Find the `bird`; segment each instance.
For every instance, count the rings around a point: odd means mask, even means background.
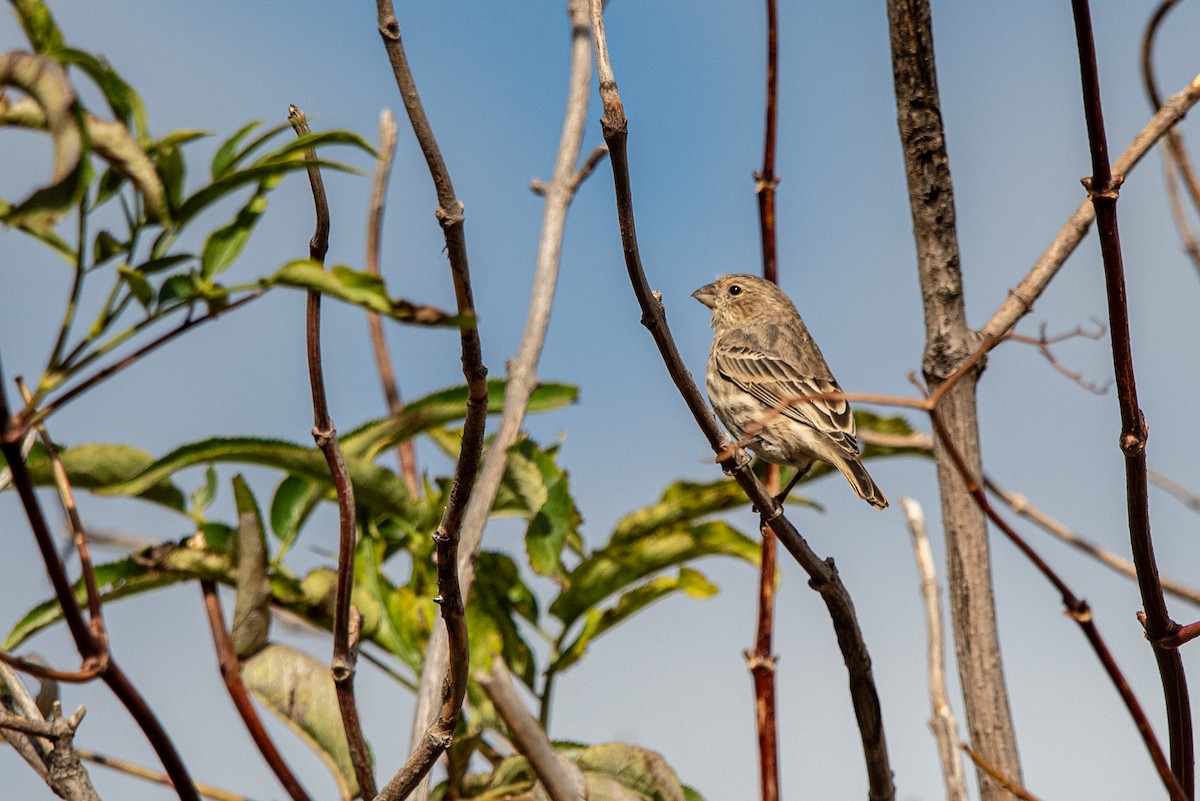
[[[840,398],[801,398],[841,391],[822,354],[791,299],[772,282],[750,274],[728,274],[696,290],[691,296],[712,310],[713,341],[706,369],[707,393],[717,415],[739,443],[768,462],[795,467],[796,475],[775,501],[780,504],[816,461],[826,462],[841,472],[857,495],[878,510],[889,504],[860,460],[854,419],[848,402]]]

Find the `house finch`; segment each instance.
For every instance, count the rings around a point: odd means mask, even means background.
[[[819,398],[802,401],[802,397],[841,391],[792,301],[775,284],[750,274],[729,274],[695,291],[692,296],[712,310],[712,327],[715,332],[706,372],[707,391],[715,412],[739,443],[769,462],[796,467],[797,475],[776,500],[780,502],[817,459],[830,464],[843,474],[857,495],[878,509],[886,508],[888,502],[859,460],[855,423],[846,399]]]

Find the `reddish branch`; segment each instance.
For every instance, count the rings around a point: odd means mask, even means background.
[[[761,527],[762,536],[755,644],[753,650],[745,654],[753,680],[755,695],[756,727],[758,736],[761,801],[775,801],[779,798],[778,733],[776,710],[776,660],[772,646],[776,583],[777,542],[775,533],[768,524]],[[777,131],[778,59],[778,13],[776,0],[767,0],[767,59],[763,166],[755,175],[758,204],[764,278],[778,283],[775,199],[778,180],[774,172]],[[772,464],[766,469],[765,484],[768,491],[775,495],[780,489],[779,466]]]
[[[66,622],[86,670],[94,670],[126,708],[155,750],[171,780],[179,797],[185,801],[199,801],[200,797],[179,754],[155,715],[112,657],[107,640],[96,635],[85,619],[75,595],[34,489],[33,481],[19,447],[25,430],[12,417],[0,374],[0,449],[11,471],[12,482],[18,493]]]
[[[387,185],[393,161],[397,133],[395,117],[388,109],[381,114],[379,129],[380,137],[379,154],[372,186],[368,219],[365,270],[368,274],[380,275],[379,260],[381,230]],[[390,415],[397,416],[403,408],[380,314],[367,310],[369,334],[377,368]],[[419,495],[420,490],[415,457],[415,449],[411,439],[406,439],[397,445],[398,462],[401,474],[413,498]]]
[[[311,801],[309,796],[275,746],[257,713],[249,693],[241,679],[240,663],[224,620],[215,582],[203,579],[200,583],[221,674],[227,690],[253,741],[276,776],[294,801]]]
[[[737,481],[784,545],[810,577],[810,586],[819,593],[827,606],[848,672],[850,691],[863,745],[872,801],[894,798],[895,794],[879,702],[869,656],[849,594],[843,585],[832,560],[823,560],[813,551],[746,464],[740,464],[734,452],[721,460],[721,467]],[[601,120],[603,135],[609,147],[619,228],[628,275],[642,312],[642,323],[648,329],[681,396],[715,453],[724,453],[733,446],[727,435],[720,429],[681,358],[668,328],[661,300],[650,288],[641,262],[636,237],[627,149],[627,124],[605,42],[601,0],[591,0],[593,38],[604,115]]]
[[[369,751],[361,727],[354,692],[356,657],[349,641],[356,533],[354,490],[328,407],[324,382],[321,352],[321,294],[310,290],[307,295],[306,322],[307,357],[314,413],[313,438],[325,457],[334,483],[339,511],[339,540],[337,582],[333,620],[333,650],[331,670],[352,764],[363,796],[369,798],[375,795],[375,783],[371,768]],[[328,246],[329,228],[329,208],[315,151],[311,147],[305,154],[316,214],[315,230],[309,244],[309,258],[323,264]],[[310,132],[305,116],[296,106],[291,105],[288,118],[300,138]]]
[[[1072,0],[1080,65],[1084,108],[1092,161],[1092,177],[1086,182],[1095,211],[1104,269],[1117,395],[1122,424],[1119,444],[1125,460],[1128,522],[1133,556],[1145,614],[1146,635],[1153,644],[1174,635],[1179,625],[1170,618],[1159,579],[1150,528],[1145,447],[1149,431],[1138,403],[1127,305],[1125,280],[1116,209],[1120,179],[1114,179],[1109,161],[1088,0]],[[1171,747],[1171,768],[1187,799],[1194,795],[1195,774],[1193,732],[1187,684],[1180,654],[1174,649],[1153,648],[1163,687]]]
[[[479,336],[474,325],[460,328],[462,368],[469,392],[459,459],[455,468],[449,498],[434,538],[436,549],[439,599],[450,648],[440,707],[423,735],[414,744],[408,761],[379,793],[380,801],[394,801],[406,797],[424,778],[437,758],[449,747],[465,696],[469,668],[468,635],[457,567],[458,544],[466,505],[472,493],[481,459],[487,410],[488,392]],[[465,241],[463,205],[456,197],[450,175],[422,104],[401,37],[400,25],[391,0],[377,0],[377,25],[405,108],[419,145],[425,157],[438,199],[437,218],[442,227],[459,314],[473,319],[475,310]]]

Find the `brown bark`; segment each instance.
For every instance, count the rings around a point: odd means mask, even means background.
[[[927,332],[923,369],[927,383],[936,389],[975,348],[978,338],[966,321],[952,184],[940,110],[928,0],[888,0],[898,122],[904,154]],[[976,750],[1001,773],[1020,783],[1021,774],[998,641],[991,577],[989,544],[984,514],[973,501],[941,443],[934,440],[948,563],[947,578],[957,656],[970,738]],[[942,399],[937,410],[974,475],[981,473],[976,394],[977,371],[963,377]],[[1002,801],[1008,793],[983,771],[978,771],[982,801]]]

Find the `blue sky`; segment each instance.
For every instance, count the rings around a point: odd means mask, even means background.
[[[883,3],[781,4],[779,274],[846,390],[912,395],[907,373],[919,369],[924,335],[895,110]],[[723,272],[760,270],[752,174],[761,161],[764,10],[709,1],[611,4],[606,21],[613,62],[630,124],[630,155],[642,257],[693,375],[701,376],[709,342],[708,313],[687,295]],[[934,30],[971,323],[983,324],[1080,201],[1088,162],[1069,3],[934,4]],[[549,176],[561,122],[569,44],[563,3],[485,3],[403,3],[398,11],[419,86],[465,209],[485,361],[497,377],[520,340],[542,208],[528,181]],[[250,119],[283,120],[289,102],[304,108],[317,129],[351,128],[373,140],[381,108],[401,109],[369,4],[298,2],[50,4],[71,44],[106,55],[147,101],[153,133],[200,127],[226,137]],[[715,479],[719,474],[644,330],[623,269],[607,164],[583,185],[568,221],[559,294],[539,375],[581,386],[580,404],[528,422],[543,442],[564,436],[563,454],[592,545],[604,541],[613,523],[677,478]],[[558,685],[552,735],[560,739],[633,741],[655,749],[709,799],[751,799],[758,793],[751,685],[740,653],[753,641],[755,575],[745,565],[714,561],[701,566],[723,589],[712,601],[666,600],[611,635]],[[302,345],[303,295],[281,291],[170,346],[50,421],[59,442],[125,441],[155,453],[220,432],[307,440],[311,419]],[[1156,779],[1116,695],[1052,590],[1004,540],[993,547],[1001,636],[1027,786],[1042,797],[1119,798],[1158,792]],[[993,354],[979,391],[985,466],[996,479],[1107,548],[1128,552],[1115,396],[1092,396],[1058,375],[1032,348],[1008,343]],[[924,631],[908,537],[898,507],[875,513],[834,477],[803,487],[827,509],[792,516],[818,552],[834,557],[855,601],[874,662],[900,799],[936,799],[942,792],[925,693]],[[1149,464],[1198,490],[1195,353],[1200,283],[1181,250],[1165,204],[1159,160],[1153,155],[1126,181],[1119,204],[1141,401],[1151,428]],[[163,717],[197,778],[262,798],[283,797],[223,698],[196,589],[188,585],[110,608],[114,651]],[[784,563],[777,626],[783,793],[818,798],[862,797],[867,787],[840,659],[823,606],[795,565]],[[425,166],[403,118],[384,236],[383,271],[399,295],[448,307],[454,303]],[[1,231],[0,351],[6,376],[36,374],[50,349],[68,272],[15,232]],[[1152,657],[1133,615],[1141,607],[1135,586],[1031,529],[1021,529],[1096,612],[1098,624],[1160,731],[1162,704]],[[1150,116],[1137,73],[1138,38],[1153,3],[1097,3],[1093,9],[1110,150],[1119,152]],[[343,431],[384,411],[360,312],[330,302],[325,317],[326,370],[333,416]],[[250,279],[305,253],[313,219],[307,186],[296,176],[273,195],[268,216],[230,276]],[[1088,238],[1020,329],[1062,331],[1105,314],[1099,248]],[[453,333],[390,328],[402,393],[410,398],[461,381]],[[9,494],[0,497],[9,550],[0,567],[3,627],[49,593],[23,520]],[[79,743],[151,764],[153,754],[101,686],[66,688],[64,706],[89,705]],[[381,776],[404,758],[411,705],[408,695],[368,672],[360,687]],[[1152,520],[1163,574],[1198,583],[1194,514],[1152,489]],[[368,185],[364,177],[328,176],[334,218],[329,262],[361,266]],[[49,145],[35,136],[0,133],[0,194],[17,197],[48,174]],[[84,513],[93,526],[157,540],[183,536],[183,522],[137,506],[85,498]],[[1188,50],[1200,13],[1187,4],[1173,12],[1159,46],[1160,85],[1173,94],[1200,69]],[[889,497],[910,496],[925,504],[939,557],[936,483],[928,462],[896,458],[870,467]],[[1101,383],[1112,373],[1107,339],[1071,341],[1055,351],[1068,366]],[[14,798],[50,797],[12,753],[0,751],[0,768]],[[170,797],[165,791],[93,769],[102,796],[138,800]],[[293,747],[293,762],[315,795],[333,792],[320,766]],[[34,641],[53,663],[69,667],[75,656],[62,630]],[[306,533],[301,560],[334,543],[329,524]],[[20,28],[7,15],[0,24],[0,49],[21,47]],[[495,528],[486,546],[519,549],[513,529]],[[584,151],[602,141],[593,101]],[[433,448],[421,449],[421,464],[446,472]],[[1171,600],[1175,618],[1188,623],[1197,611]],[[214,145],[200,142],[192,155],[198,170]],[[325,659],[327,642],[312,637],[306,646]],[[732,521],[752,532],[748,510]]]

